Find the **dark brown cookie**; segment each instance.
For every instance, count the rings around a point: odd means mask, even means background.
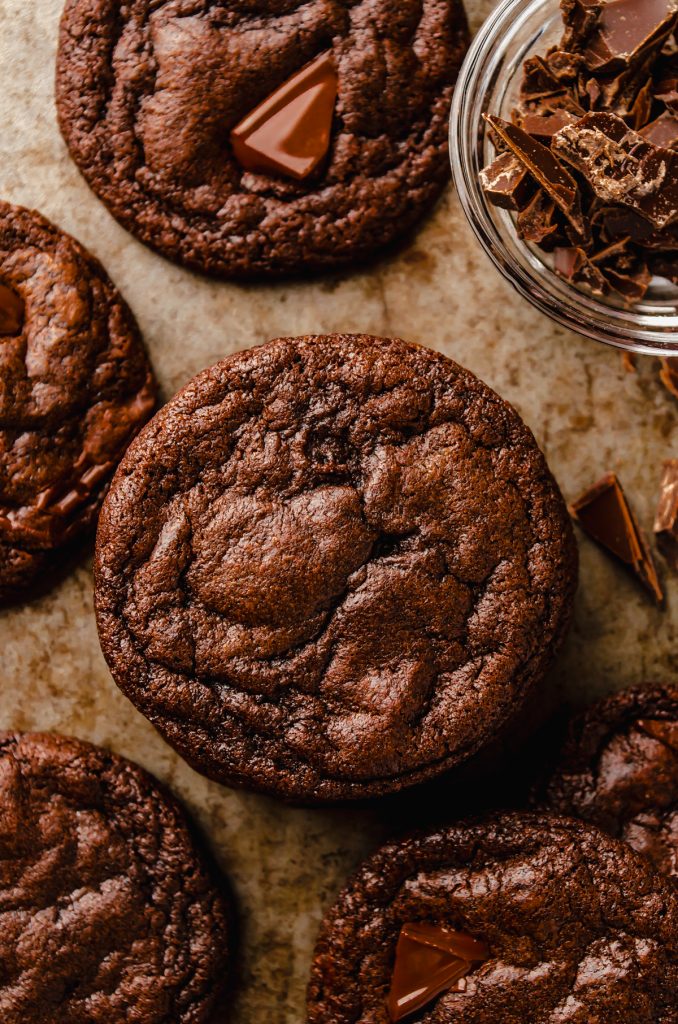
[[[168,258],[212,275],[247,277],[334,268],[361,260],[408,230],[440,194],[449,176],[447,140],[451,94],[469,40],[462,0],[253,0],[224,3],[201,0],[67,0],[62,22],[57,77],[57,104],[61,128],[72,155],[91,187],[126,228]]]
[[[647,856],[665,873],[678,877],[678,689],[669,685],[624,690],[596,703],[572,721],[557,767],[541,795],[543,804],[559,813],[577,816],[622,839]]]
[[[95,573],[97,618],[103,650],[117,684],[191,764],[212,778],[306,801],[352,798],[393,791],[453,767],[488,743],[541,679],[568,625],[576,579],[576,548],[563,500],[532,435],[512,408],[473,375],[438,353],[400,341],[358,336],[284,338],[231,357],[198,375],[147,425],[119,469],[100,519]]]
[[[155,384],[133,315],[97,261],[80,244],[36,213],[0,202],[0,602],[14,601],[39,581],[41,587],[68,550],[93,524],[114,470],[124,450],[155,407]]]
[[[226,902],[219,885],[191,836],[185,817],[175,800],[138,766],[89,744],[49,734],[17,735],[0,734],[0,1016],[4,1024],[204,1024],[222,1019],[220,1005],[229,969],[230,941]]]
[[[678,897],[675,890],[629,847],[580,822],[543,816],[510,814],[392,843],[366,862],[326,917],[316,949],[309,990],[308,1024],[386,1024],[404,1018],[426,1024],[675,1024],[678,989]],[[406,1017],[407,1009],[419,1004],[416,1017]]]

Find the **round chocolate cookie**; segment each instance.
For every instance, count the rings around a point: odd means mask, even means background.
[[[19,735],[0,734],[0,1017],[4,1024],[207,1024],[219,1020],[230,951],[227,905],[219,884],[192,839],[185,817],[175,800],[136,764],[85,743],[49,734]]]
[[[662,872],[678,877],[678,688],[665,686],[624,690],[596,703],[572,721],[557,767],[541,796],[541,802],[554,811],[579,817],[624,840],[635,849],[649,857]]]
[[[448,120],[453,87],[469,41],[462,0],[262,0],[221,2],[190,0],[67,0],[62,21],[57,73],[57,103],[60,125],[73,157],[93,190],[127,229],[168,258],[208,274],[227,277],[254,277],[333,268],[359,261],[409,229],[440,194],[449,177]]]
[[[92,526],[114,470],[127,445],[155,408],[155,385],[134,317],[98,262],[80,244],[36,213],[0,202],[0,602],[14,601],[39,581],[41,587],[75,541]]]
[[[580,822],[544,816],[508,814],[388,844],[361,868],[325,919],[317,945],[309,987],[308,1022],[312,1024],[385,1024],[405,1019],[432,1024],[675,1024],[678,989],[678,894],[648,863],[625,845]]]
[[[494,737],[542,676],[568,625],[576,579],[576,548],[563,500],[532,435],[512,408],[477,378],[440,354],[405,342],[361,336],[284,338],[229,358],[196,376],[145,428],[120,466],[100,518],[95,571],[97,621],[103,650],[117,684],[192,765],[215,779],[309,802],[385,794],[462,762]]]

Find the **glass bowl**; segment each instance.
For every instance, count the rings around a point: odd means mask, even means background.
[[[510,119],[511,110],[517,103],[523,60],[536,53],[542,53],[559,40],[563,29],[558,0],[502,0],[478,32],[461,70],[454,97],[450,125],[450,152],[454,179],[463,209],[476,235],[501,273],[526,299],[557,322],[581,334],[634,353],[665,356],[678,356],[678,288],[664,279],[654,278],[644,301],[630,308],[592,295],[560,278],[549,264],[548,254],[519,239],[510,212],[492,206],[486,199],[479,184],[479,173],[496,155],[481,114],[490,113]]]

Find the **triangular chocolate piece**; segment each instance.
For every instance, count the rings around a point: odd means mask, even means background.
[[[387,1001],[388,1013],[393,1024],[414,1013],[429,1003],[441,993],[451,989],[472,971],[474,964],[486,960],[490,955],[486,945],[467,934],[425,923],[408,923],[403,926],[398,941],[390,991]]]
[[[338,86],[337,75],[331,52],[327,51],[296,73],[259,105],[232,130],[230,137],[236,159],[245,170],[262,173],[278,173],[300,181],[307,178],[324,159],[329,149],[333,116]]]
[[[24,316],[24,303],[20,296],[12,289],[0,282],[0,336],[14,336],[20,334],[23,328]]]
[[[632,569],[643,585],[660,605],[663,601],[663,593],[650,551],[635,520],[616,475],[612,472],[604,477],[570,506],[570,513],[588,535],[602,547]]]

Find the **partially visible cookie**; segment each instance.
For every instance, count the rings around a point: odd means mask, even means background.
[[[216,1024],[230,970],[231,939],[227,904],[219,882],[192,837],[185,816],[175,800],[152,777],[131,762],[80,741],[49,734],[4,734],[0,734],[0,1020],[9,1024]]]
[[[449,177],[448,126],[452,91],[470,39],[462,0],[250,0],[246,3],[207,3],[203,0],[67,0],[62,20],[57,71],[57,107],[62,134],[89,185],[126,229],[168,258],[211,275],[246,278],[332,269],[363,260],[411,228],[440,195]]]
[[[678,877],[678,688],[669,685],[623,690],[593,705],[572,721],[557,767],[541,795],[544,805],[558,813],[577,816],[624,840],[653,861],[663,873]]]
[[[284,338],[230,357],[195,377],[151,420],[121,463],[99,521],[95,575],[97,621],[103,651],[118,686],[193,766],[220,781],[309,802],[363,797],[396,791],[459,764],[494,739],[540,683],[569,626],[577,575],[576,545],[562,497],[532,434],[512,407],[472,374],[437,352],[398,340],[357,335]]]
[[[362,866],[326,917],[316,946],[308,997],[308,1024],[382,1024],[406,1020],[428,1024],[675,1024],[678,989],[678,893],[628,846],[576,820],[526,814],[506,814],[388,844]]]
[[[155,405],[155,384],[134,316],[98,262],[76,241],[35,212],[0,202],[0,603],[19,599],[38,581],[42,587],[69,548],[92,526],[115,467],[132,438],[151,414]]]

